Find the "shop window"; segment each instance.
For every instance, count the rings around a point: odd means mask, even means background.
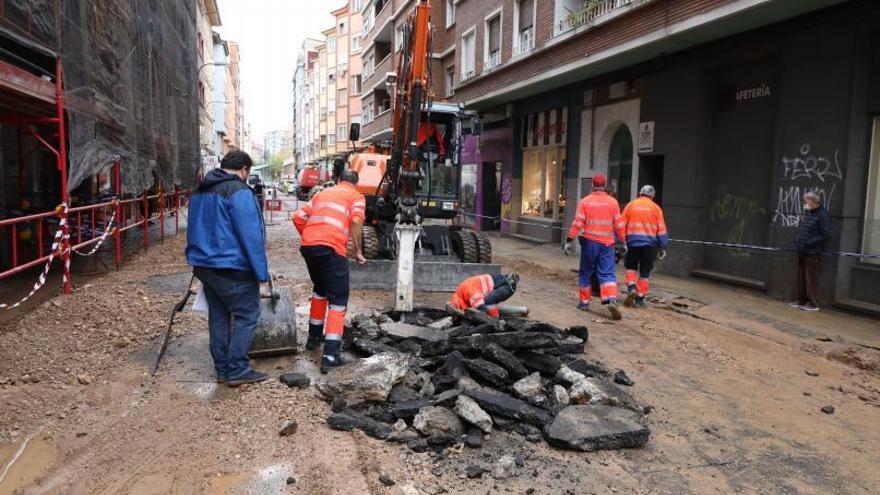
[[[554,146],[541,149],[531,149],[523,151],[523,187],[522,214],[526,216],[541,217],[556,220],[563,220],[565,204],[564,181],[566,162],[566,151],[564,147]]]
[[[874,120],[869,173],[863,241],[863,252],[867,254],[880,254],[880,116]],[[862,258],[863,262],[880,265],[880,259],[874,258]]]

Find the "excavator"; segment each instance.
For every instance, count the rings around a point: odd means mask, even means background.
[[[386,83],[392,95],[393,123],[390,146],[383,150],[356,151],[349,158],[349,167],[359,173],[358,189],[367,199],[366,220],[364,224],[362,246],[368,264],[351,270],[351,288],[389,288],[389,281],[395,280],[395,310],[412,311],[414,289],[429,291],[453,291],[460,281],[475,274],[500,272],[500,265],[492,265],[492,248],[487,234],[452,224],[460,212],[460,194],[462,135],[480,134],[480,121],[475,113],[465,111],[460,105],[433,101],[429,60],[431,45],[430,0],[418,0],[405,24],[396,73],[386,74]],[[352,124],[349,137],[353,143],[359,139],[360,126]]]

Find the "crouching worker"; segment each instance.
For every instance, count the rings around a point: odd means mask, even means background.
[[[516,291],[519,280],[519,275],[515,273],[491,275],[487,274],[474,276],[463,281],[458,287],[449,305],[456,309],[463,311],[470,308],[482,311],[493,317],[498,318],[499,314],[498,304],[510,298]]]
[[[366,260],[362,253],[362,227],[365,216],[365,197],[355,189],[359,176],[354,170],[345,169],[340,176],[338,185],[321,191],[299,210],[293,220],[301,236],[301,253],[305,260],[313,286],[310,311],[309,332],[305,350],[311,351],[317,348],[323,340],[323,356],[321,362],[321,373],[327,373],[331,368],[343,365],[341,349],[346,309],[349,297],[349,273],[346,244],[351,236],[357,262],[362,265]]]

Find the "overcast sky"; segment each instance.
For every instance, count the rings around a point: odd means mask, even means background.
[[[218,29],[224,39],[237,42],[240,46],[242,87],[246,122],[251,124],[253,136],[260,140],[264,132],[289,128],[292,102],[292,79],[299,48],[304,37],[320,37],[320,31],[334,26],[334,21],[329,12],[344,5],[346,0],[218,0],[222,27]]]

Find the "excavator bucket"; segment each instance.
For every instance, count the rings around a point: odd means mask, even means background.
[[[501,265],[488,263],[463,263],[452,257],[431,256],[431,261],[421,261],[417,258],[414,264],[413,280],[415,292],[454,292],[460,283],[465,279],[472,276],[483,274],[497,274],[501,272]],[[355,289],[376,289],[394,291],[397,285],[397,262],[389,260],[370,260],[363,266],[350,261],[350,288]]]
[[[274,282],[270,286],[270,293],[260,297],[260,316],[249,355],[254,358],[275,356],[295,353],[297,344],[295,318],[295,313],[293,305],[291,292],[289,287],[274,287]]]

